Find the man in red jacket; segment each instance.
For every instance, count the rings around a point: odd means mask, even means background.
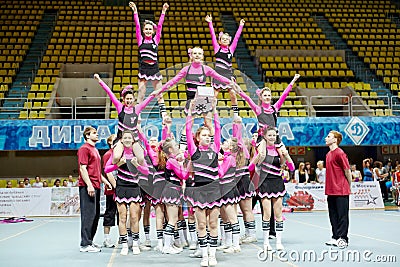
[[[327,245],[336,246],[342,249],[348,246],[349,211],[349,196],[351,192],[350,188],[352,177],[347,156],[343,150],[339,146],[342,140],[342,134],[336,131],[330,131],[325,140],[327,147],[328,145],[330,150],[326,156],[326,176],[325,193],[327,196],[329,216],[332,229],[332,239],[325,244]]]

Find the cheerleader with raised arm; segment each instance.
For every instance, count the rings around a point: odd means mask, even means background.
[[[162,86],[162,76],[159,71],[158,58],[158,47],[161,37],[162,27],[166,12],[169,7],[168,3],[164,3],[159,20],[158,25],[149,20],[145,20],[143,24],[143,36],[142,34],[137,7],[132,1],[128,4],[132,9],[134,13],[134,19],[136,26],[136,36],[139,49],[139,71],[138,75],[139,79],[139,84],[138,103],[142,102],[145,96],[147,83],[151,80],[154,90],[159,90]],[[161,116],[164,117],[166,114],[166,110],[163,98],[159,98],[158,101]]]
[[[235,85],[233,88],[249,105],[254,112],[256,114],[260,130],[267,126],[277,127],[277,116],[279,111],[285,100],[292,88],[295,82],[300,78],[300,74],[296,74],[290,83],[284,91],[277,102],[272,105],[271,102],[272,101],[270,88],[266,87],[260,90],[257,90],[257,94],[259,97],[259,105],[255,104],[251,98],[243,91],[242,91],[240,87]],[[265,156],[266,147],[265,142],[259,135],[258,144],[259,160],[258,164],[262,162]],[[280,138],[278,133],[276,142],[277,148],[283,145]]]
[[[255,191],[255,187],[250,178],[250,172],[249,167],[251,156],[245,143],[242,137],[242,121],[240,117],[234,120],[233,129],[233,136],[237,138],[237,142],[240,147],[243,147],[244,157],[245,163],[241,166],[236,169],[237,182],[237,186],[239,193],[239,205],[243,215],[243,219],[245,228],[245,234],[242,239],[242,243],[252,243],[257,242],[255,226],[255,220],[253,212],[252,201],[253,197],[256,195]]]
[[[152,137],[148,142],[145,135],[142,131],[140,127],[138,127],[139,131],[139,136],[145,147],[145,159],[151,173],[148,176],[148,184],[141,184],[141,186],[145,201],[145,205],[143,215],[143,227],[146,239],[143,246],[140,248],[145,249],[150,249],[151,245],[150,236],[150,209],[152,205],[155,210],[156,219],[157,243],[155,250],[161,251],[162,249],[163,241],[164,205],[161,200],[161,193],[165,185],[164,169],[163,171],[158,168],[159,164],[159,143],[157,139]],[[162,121],[162,130],[161,143],[169,137],[173,136],[170,130],[172,122],[171,118],[167,114]],[[141,178],[147,179],[146,178],[141,176]]]
[[[197,222],[198,240],[202,255],[201,266],[215,266],[217,263],[216,256],[216,252],[218,236],[218,221],[220,201],[221,196],[219,188],[218,161],[218,153],[220,149],[221,132],[221,128],[216,107],[216,101],[213,101],[214,125],[215,129],[214,142],[211,142],[210,130],[206,127],[201,127],[196,131],[195,138],[198,143],[197,147],[194,141],[192,131],[193,122],[192,111],[194,104],[192,103],[189,108],[186,124],[187,148],[192,161],[194,180],[194,186],[190,188],[192,192],[188,194],[187,199],[195,209],[195,215]],[[208,218],[208,227],[210,238],[207,238],[207,216]]]
[[[118,129],[117,136],[114,142],[116,142],[113,148],[113,164],[116,164],[122,156],[123,150],[123,146],[120,140],[122,136],[122,132],[125,130],[129,130],[133,132],[134,142],[132,148],[135,156],[140,166],[145,166],[144,150],[140,142],[137,125],[138,123],[139,115],[148,104],[153,100],[155,96],[154,92],[147,97],[144,101],[136,105],[134,105],[135,100],[132,88],[132,85],[128,85],[123,89],[121,94],[123,101],[123,103],[120,102],[108,86],[100,77],[98,74],[94,74],[94,78],[98,81],[100,85],[105,91],[109,97],[116,109],[118,113]]]
[[[233,55],[236,49],[237,45],[239,39],[245,23],[244,19],[240,20],[239,28],[238,29],[233,40],[231,36],[228,33],[220,32],[218,36],[218,41],[215,33],[212,22],[212,15],[207,15],[205,19],[208,24],[210,32],[212,39],[212,43],[214,51],[216,64],[215,65],[215,71],[219,74],[229,79],[235,76],[234,75],[232,69],[232,65]],[[231,106],[235,116],[238,116],[238,105],[236,96],[235,92],[231,90],[229,86],[220,82],[217,80],[213,79],[212,84],[215,90],[216,97],[221,90],[228,90],[230,96],[231,102]]]

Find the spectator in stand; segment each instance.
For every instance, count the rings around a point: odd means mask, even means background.
[[[64,187],[68,187],[68,181],[65,179],[64,178],[62,186]]]
[[[282,178],[284,182],[284,183],[288,183],[290,180],[290,175],[288,166],[286,164],[284,165],[283,165],[281,169],[282,169]]]
[[[77,185],[77,181],[74,181],[73,177],[74,176],[70,175],[68,177],[68,182],[67,187],[76,187]]]
[[[12,182],[11,181],[7,181],[6,186],[6,188],[12,188],[13,186],[12,187]]]
[[[389,174],[391,174],[395,169],[394,167],[393,169],[392,163],[393,162],[389,159],[384,167]]]
[[[23,180],[20,180],[18,183],[18,188],[25,188],[25,185]]]
[[[48,187],[48,183],[45,179],[43,182],[43,187]]]
[[[391,190],[393,198],[392,204],[393,203],[399,206],[399,199],[400,181],[400,165],[397,165],[392,177],[392,183],[393,185],[390,190]]]
[[[38,176],[35,176],[35,181],[32,185],[33,188],[42,188],[43,186],[43,182],[42,184],[40,176],[36,175]]]
[[[31,188],[31,184],[30,183],[29,178],[25,177],[27,178],[24,178],[24,187],[27,188]]]
[[[375,180],[379,181],[380,186],[382,195],[384,201],[388,201],[388,191],[386,185],[387,180],[388,182],[388,176],[390,175],[386,172],[387,173],[384,173],[383,166],[382,162],[378,161],[375,161],[374,164],[373,175]]]
[[[364,173],[363,181],[373,181],[373,176],[371,168],[371,162],[369,158],[363,160],[363,175]]]
[[[298,183],[307,183],[308,179],[308,173],[306,171],[305,167],[305,163],[301,162],[300,161],[298,169],[295,172],[295,182]]]
[[[61,180],[60,179],[56,179],[54,183],[53,187],[60,187],[61,183]]]
[[[352,164],[351,166],[352,182],[361,182],[362,180],[362,176],[360,171],[356,169],[356,164]]]
[[[309,183],[315,183],[317,182],[317,178],[316,174],[315,169],[311,167],[311,163],[310,162],[306,162],[305,165],[305,170],[308,176],[308,178],[306,182]]]
[[[316,171],[317,181],[318,182],[322,184],[325,183],[326,179],[326,169],[324,167],[324,161],[321,160],[317,162],[317,167]]]

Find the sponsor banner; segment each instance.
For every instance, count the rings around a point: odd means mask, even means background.
[[[59,188],[13,188],[9,189],[5,188],[0,188],[0,217],[44,216],[80,216],[79,196],[78,187],[61,187]],[[325,184],[300,184],[288,183],[285,184],[287,192],[283,199],[284,208],[289,208],[295,211],[324,211],[328,210],[325,192]],[[352,183],[350,199],[350,209],[383,209],[384,205],[380,190],[379,183],[375,181],[372,182]],[[105,208],[105,197],[102,189],[100,202],[101,206],[101,212],[103,215]]]
[[[363,145],[397,145],[400,138],[400,121],[399,117],[287,117],[278,119],[279,131],[282,140],[287,147],[325,146],[324,139],[330,130],[339,130],[343,135],[342,146]],[[98,130],[100,141],[97,145],[97,149],[108,149],[106,142],[108,136],[117,131],[117,120],[2,120],[2,127],[0,127],[0,150],[77,150],[83,143],[83,131],[86,126],[93,126]],[[148,119],[142,121],[142,127],[147,137],[156,137],[161,138],[161,119]],[[243,118],[243,137],[249,137],[257,130],[257,120],[253,118]],[[222,139],[230,139],[232,132],[232,119],[220,118]],[[185,125],[185,119],[173,119],[172,131],[178,140]],[[196,118],[193,131],[203,123],[203,118]]]
[[[283,205],[288,208],[292,208],[296,211],[315,211],[328,210],[327,202],[327,198],[325,194],[325,184],[301,184],[287,183],[285,184],[287,192],[283,200]],[[351,193],[349,201],[349,205],[350,209],[383,209],[384,205],[379,184],[376,180],[371,182],[354,182],[351,186]]]

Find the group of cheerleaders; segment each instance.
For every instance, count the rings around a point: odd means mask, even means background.
[[[293,85],[300,76],[296,75],[275,104],[271,104],[271,92],[269,88],[258,89],[259,103],[257,104],[235,83],[232,70],[232,57],[245,22],[241,19],[239,28],[232,42],[228,33],[220,33],[217,40],[212,24],[212,16],[205,17],[209,26],[216,59],[215,70],[203,64],[203,50],[197,46],[189,50],[190,64],[182,68],[174,78],[162,86],[158,64],[157,51],[161,35],[161,30],[168,4],[164,4],[158,25],[146,20],[142,32],[136,5],[130,1],[129,6],[133,9],[139,53],[139,72],[138,99],[135,100],[131,84],[127,86],[121,92],[122,102],[119,101],[107,85],[101,79],[98,74],[94,75],[115,106],[118,113],[118,132],[112,146],[112,155],[105,166],[105,172],[115,172],[117,178],[114,198],[119,212],[119,229],[121,249],[121,255],[129,254],[128,233],[131,237],[133,254],[140,254],[139,225],[143,204],[153,205],[156,215],[156,226],[158,243],[155,249],[165,254],[176,254],[181,252],[183,247],[189,245],[186,235],[186,222],[182,214],[182,203],[186,202],[189,207],[188,226],[190,236],[190,249],[196,249],[197,256],[201,258],[201,266],[213,266],[217,265],[216,254],[218,243],[218,227],[221,227],[222,243],[220,247],[226,253],[236,253],[241,251],[240,240],[244,243],[256,242],[255,223],[252,207],[252,198],[258,195],[263,208],[262,219],[262,227],[264,235],[264,250],[272,251],[269,241],[270,217],[274,216],[276,221],[276,250],[284,250],[281,239],[283,229],[282,198],[286,190],[281,175],[281,167],[285,164],[294,171],[294,165],[277,132],[277,113],[288,95]],[[212,77],[212,84],[217,95],[220,90],[228,89],[234,113],[233,122],[233,137],[221,143],[221,129],[215,100],[212,105],[212,111],[200,114],[194,110],[197,86],[206,86],[206,76]],[[167,113],[162,94],[184,78],[187,86],[186,125],[178,143],[171,132],[172,120]],[[163,126],[161,142],[153,137],[148,140],[140,128],[140,113],[155,97],[158,101]],[[237,94],[246,101],[257,116],[259,127],[258,135],[251,142],[242,138],[242,120],[238,117]],[[241,238],[237,212],[237,203],[242,211],[245,227],[245,236]],[[204,116],[204,124],[193,133],[194,115]],[[155,90],[145,99],[146,84],[151,81]],[[127,230],[127,209],[129,209],[130,224]],[[148,239],[149,225],[144,229]],[[270,215],[272,205],[275,215]]]

